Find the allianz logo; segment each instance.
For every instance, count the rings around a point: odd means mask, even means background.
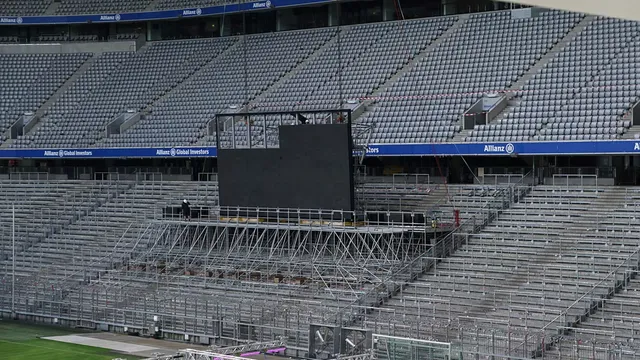
[[[505,153],[510,154],[514,152],[514,145],[510,143],[509,143],[505,145],[496,145],[492,144],[484,145],[484,152],[487,153]]]
[[[156,149],[156,156],[197,156],[210,155],[209,149],[180,149],[172,148],[170,149]]]
[[[0,23],[22,23],[22,18],[15,18],[1,17],[0,19]]]
[[[157,149],[156,151],[156,155],[159,156],[175,156],[176,154],[176,150],[172,148],[173,149]]]
[[[195,9],[187,9],[183,10],[182,15],[185,16],[198,16],[202,14],[202,10],[199,8]]]
[[[45,150],[44,152],[44,156],[47,157],[89,157],[93,156],[93,152],[92,151],[84,150],[56,150],[58,151]]]
[[[259,2],[253,3],[252,8],[256,9],[257,8],[270,8],[272,4],[270,0],[265,1],[267,2]]]
[[[119,14],[114,14],[116,15],[101,15],[100,17],[100,21],[120,21],[121,17]]]

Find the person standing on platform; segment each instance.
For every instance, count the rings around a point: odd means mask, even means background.
[[[183,218],[186,220],[190,220],[191,218],[191,214],[190,203],[185,199],[184,198],[182,205],[182,210]]]

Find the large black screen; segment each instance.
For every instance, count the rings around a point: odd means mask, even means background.
[[[347,124],[332,124],[330,125],[312,125],[280,126],[279,131],[280,148],[274,149],[218,149],[218,158],[220,205],[227,206],[285,208],[319,209],[352,211],[354,207],[352,147],[350,129]]]

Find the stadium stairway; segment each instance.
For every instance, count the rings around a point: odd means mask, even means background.
[[[76,81],[78,79],[94,64],[97,58],[93,53],[73,74],[41,107],[35,112],[35,116],[39,121],[32,127],[28,133],[23,134],[23,136],[35,133],[42,125],[43,122],[39,120],[47,111],[61,97]],[[9,148],[14,143],[12,139],[8,139],[0,145],[0,148]]]
[[[179,92],[183,87],[189,83],[189,79],[203,75],[202,73],[207,67],[211,66],[215,66],[217,60],[225,57],[228,53],[232,53],[239,45],[241,42],[237,41],[232,44],[214,58],[211,59],[207,62],[201,66],[191,74],[185,78],[176,86],[171,89],[165,93],[160,97],[141,111],[142,113],[149,112],[153,110],[154,105],[160,103],[164,101],[169,97]],[[104,139],[100,142],[102,143],[106,140]]]
[[[634,139],[636,140],[640,139],[640,126],[632,126],[628,132],[624,134],[623,139]]]
[[[595,61],[590,65],[591,71],[585,71],[575,78],[584,79],[584,83],[567,96],[567,104],[559,112],[555,112],[554,118],[567,119],[572,120],[576,118],[571,115],[565,115],[564,110],[579,107],[581,103],[596,103],[596,96],[589,95],[590,89],[596,86],[603,86],[606,81],[606,86],[617,86],[617,75],[612,75],[612,71],[630,58],[638,58],[631,54],[631,50],[635,49],[636,39],[640,33],[637,29],[628,32],[625,36],[617,36],[616,41],[620,40],[619,44],[607,39],[603,41],[608,44],[617,44],[607,49],[605,57],[590,55]],[[609,111],[610,129],[597,130],[593,127],[584,125],[579,122],[575,125],[583,129],[574,132],[589,132],[588,138],[595,137],[590,132],[598,132],[598,136],[606,138],[611,137],[618,138],[624,134],[631,125],[631,122],[624,122],[620,120],[624,114],[638,98],[635,90],[619,94],[614,91],[610,93],[617,95],[609,100],[616,105],[614,110]],[[580,36],[573,43],[577,46],[584,46],[593,41],[591,38],[591,34],[609,21],[598,18],[583,32],[584,36]],[[534,139],[553,139],[559,120],[543,122],[542,127],[536,127]],[[563,65],[567,67],[566,58],[558,57],[558,64],[551,64],[544,69],[550,72],[554,65]],[[565,49],[562,55],[574,54],[573,46]],[[598,117],[596,124],[606,124],[605,118]],[[558,138],[567,140],[565,135]],[[626,93],[626,97],[617,97]],[[527,116],[535,116],[533,113]]]
[[[384,309],[396,309],[393,314],[387,310],[365,320],[365,326],[398,336],[425,337],[428,333],[433,340],[450,341],[452,335],[470,325],[483,331],[528,332],[545,331],[549,334],[556,334],[567,326],[573,327],[588,319],[593,310],[606,304],[606,299],[622,289],[632,278],[626,274],[637,272],[638,228],[629,231],[628,227],[635,219],[635,211],[627,206],[627,189],[613,187],[580,189],[568,187],[537,186],[530,194],[501,214],[481,231],[468,237],[451,257],[440,257],[436,266],[417,279],[404,285],[401,291],[388,299],[384,305]],[[391,319],[407,318],[415,318],[403,326],[387,327]],[[528,349],[532,356],[541,353],[542,349]],[[545,346],[550,349],[554,342],[548,341]]]
[[[6,74],[6,83],[16,85],[9,88],[16,92],[13,96],[5,96],[2,125],[3,140],[10,137],[10,127],[27,112],[35,112],[54,94],[65,84],[90,56],[90,54],[81,52],[70,54],[66,53],[50,54],[46,53],[34,54],[3,54],[2,59],[5,64],[2,69]],[[23,68],[24,76],[18,76],[19,72],[11,73],[17,68]]]
[[[16,248],[18,252],[26,251],[32,246],[48,236],[56,233],[66,226],[73,223],[104,202],[117,195],[117,187],[105,182],[69,181],[51,182],[28,181],[1,181],[4,201],[1,209],[10,215],[15,205]],[[0,255],[1,260],[9,259],[6,254],[11,254],[12,217],[10,216],[2,219],[0,247],[4,255]]]
[[[202,199],[206,197],[205,192],[209,190],[198,183],[132,183],[121,182],[122,186],[110,196],[101,195],[98,205],[94,207],[86,206],[74,221],[70,221],[58,231],[48,234],[40,241],[19,253],[16,258],[16,274],[29,284],[34,282],[70,286],[96,277],[100,271],[107,270],[129,255],[140,239],[148,225],[146,220],[152,219],[167,204],[178,204],[186,196]],[[0,266],[5,269],[11,266],[5,262]]]
[[[291,78],[297,75],[301,70],[306,68],[308,64],[312,62],[320,56],[322,56],[337,42],[337,36],[334,35],[318,49],[279,79],[254,99],[250,101],[246,108],[250,111],[255,111],[260,112],[262,103],[267,96],[275,90],[279,88]]]
[[[636,126],[632,125],[628,132],[627,132],[623,135],[623,139],[640,139],[640,126]],[[640,102],[636,102],[631,108],[631,109],[624,114],[622,118],[623,121],[630,121],[633,125],[633,108],[639,104]]]
[[[125,107],[138,111],[158,105],[158,100],[168,93],[172,93],[182,83],[190,79],[214,59],[220,52],[225,50],[232,42],[232,38],[224,38],[219,41],[210,39],[202,40],[149,43],[145,45],[121,66],[122,70],[113,74],[99,91],[105,91],[105,86],[115,88],[129,82],[146,72],[150,76],[137,84],[130,83],[125,91],[131,92],[135,89],[130,99],[118,99],[117,95],[108,92],[103,95],[107,103],[118,104],[119,107],[109,107],[108,112],[97,114],[92,123],[83,127],[82,132],[89,134],[81,137],[77,136],[72,140],[73,146],[92,146],[96,144],[112,143],[125,137],[131,132],[138,129],[145,120],[141,120],[123,134],[106,137],[104,127],[113,117],[124,111]],[[140,64],[148,61],[157,65],[158,69],[154,74],[150,67],[140,68]],[[65,115],[64,126],[68,129],[75,128],[70,116]],[[88,97],[82,104],[88,108],[93,106]],[[72,116],[78,116],[81,109],[76,107]],[[97,99],[101,93],[94,93],[92,97]],[[123,78],[127,73],[131,73],[131,77]],[[161,56],[172,56],[166,60]],[[174,70],[175,66],[179,66],[179,70]]]
[[[45,11],[44,15],[56,15],[56,13],[60,5],[60,1],[51,1],[51,2]]]
[[[152,0],[147,6],[144,11],[153,11],[158,9],[157,6],[162,0]]]
[[[28,222],[32,225],[36,223],[41,230],[37,237],[31,239],[17,250],[16,257],[16,273],[26,278],[30,277],[30,269],[40,266],[44,257],[42,253],[40,257],[34,256],[50,238],[56,238],[62,234],[70,227],[83,222],[86,217],[100,207],[116,198],[130,188],[131,184],[122,183],[117,185],[110,182],[78,181],[63,181],[52,187],[42,183],[37,186],[46,188],[52,199],[47,203],[37,203],[42,213],[42,219],[32,214],[17,214],[24,222]],[[0,267],[5,268],[10,267],[10,256]],[[22,228],[26,228],[27,224],[22,224]]]
[[[415,57],[399,71],[395,73],[392,77],[383,84],[370,95],[371,99],[364,102],[365,110],[361,115],[366,113],[375,103],[375,98],[380,96],[390,86],[394,83],[432,52],[446,39],[456,33],[465,22],[469,19],[470,15],[468,14],[457,15],[458,20],[442,34],[439,38],[434,41],[418,55]],[[357,119],[352,119],[352,121],[356,121]]]
[[[537,61],[515,82],[507,89],[505,95],[508,100],[507,106],[491,120],[491,123],[500,121],[515,108],[520,104],[520,100],[515,98],[516,92],[522,89],[525,84],[546,65],[551,61],[583,31],[588,26],[592,23],[595,18],[593,15],[587,15],[580,22],[559,41],[545,54]],[[452,142],[463,142],[465,137],[468,136],[468,131],[462,131],[454,136]]]
[[[636,354],[640,349],[640,345],[633,342],[640,329],[640,304],[637,299],[640,292],[640,281],[637,277],[640,266],[640,245],[637,240],[640,236],[640,229],[635,225],[638,217],[638,200],[640,200],[640,192],[635,188],[618,187],[616,193],[602,198],[599,202],[601,207],[606,207],[610,204],[623,203],[623,207],[616,210],[616,220],[605,219],[606,226],[604,231],[613,233],[618,232],[625,232],[627,236],[637,239],[629,247],[637,252],[632,255],[629,268],[624,271],[618,271],[614,268],[610,272],[612,280],[609,290],[609,295],[603,299],[596,299],[591,306],[580,319],[566,328],[558,331],[561,336],[556,337],[553,342],[546,347],[542,355],[542,348],[536,355],[549,359],[580,359],[585,357],[596,358],[636,359]],[[584,226],[603,223],[602,219],[584,217]],[[566,338],[561,335],[572,335],[571,339]]]
[[[57,90],[35,113],[35,117],[39,117],[43,116],[48,109],[75,83],[77,79],[83,75],[95,62],[97,58],[95,54],[91,54],[89,58],[81,65],[79,69],[75,71],[73,75],[59,88]]]
[[[528,80],[532,78],[537,73],[549,62],[568,45],[588,26],[592,23],[595,18],[593,15],[587,15],[569,32],[568,32],[564,38],[559,41],[544,55],[524,74],[510,87],[507,89],[509,97],[513,97],[515,91],[520,90]]]
[[[595,353],[597,358],[612,358],[600,355],[617,353],[623,355],[627,353],[636,354],[640,348],[635,342],[640,324],[640,306],[637,299],[640,294],[640,281],[635,273],[625,283],[625,287],[621,289],[611,298],[606,300],[602,305],[579,324],[566,332],[567,335],[572,335],[576,338],[571,340],[560,337],[551,349],[546,349],[544,356],[550,359],[574,359],[582,358],[586,355],[591,356]],[[615,359],[626,359],[626,356],[620,356]]]
[[[367,320],[368,315],[376,312],[378,307],[383,308],[378,315],[385,313],[390,309],[401,307],[403,314],[397,316],[416,316],[412,313],[403,313],[407,308],[404,304],[403,295],[419,279],[435,271],[440,261],[446,261],[449,256],[456,256],[459,248],[464,245],[460,240],[481,232],[487,226],[491,226],[493,221],[499,218],[501,214],[508,211],[513,206],[517,206],[523,202],[532,191],[531,186],[511,187],[460,186],[447,191],[451,191],[450,206],[443,206],[453,211],[456,203],[460,204],[461,214],[467,215],[461,227],[457,230],[442,238],[424,254],[415,258],[413,264],[408,264],[403,270],[408,273],[393,274],[393,284],[387,284],[386,293],[375,296],[371,294],[366,294],[359,300],[359,304],[369,307],[364,312],[363,308],[352,311],[350,325],[374,329],[374,332],[381,331],[380,324],[383,328],[386,325],[376,322]],[[440,307],[442,314],[446,314],[446,310]],[[407,336],[402,333],[394,335]],[[386,333],[383,329],[381,333]]]

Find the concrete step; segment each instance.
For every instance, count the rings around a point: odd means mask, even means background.
[[[36,133],[46,119],[42,119],[42,117],[45,113],[75,82],[95,63],[97,59],[95,55],[92,55],[88,60],[83,63],[63,85],[36,111],[35,116],[39,120],[26,135]],[[0,148],[8,148],[14,143],[13,139],[9,139],[0,146]]]
[[[623,139],[636,139],[640,140],[640,126],[631,126],[627,132],[623,135]],[[631,120],[632,122],[632,117],[625,120]]]
[[[451,141],[451,142],[456,143],[462,143],[468,135],[468,131],[464,130],[461,130],[459,133],[455,134]]]
[[[633,46],[635,40],[631,40],[622,46],[618,48],[612,56],[608,58],[607,63],[603,64],[591,77],[586,83],[582,85],[578,92],[574,92],[573,97],[567,100],[573,100],[576,95],[585,88],[588,88],[592,86],[594,79],[600,75],[600,71],[604,70],[626,47]],[[540,130],[536,131],[535,135],[538,136],[544,131],[545,131],[551,126],[551,122],[546,124]],[[586,17],[580,24],[588,19],[590,17]]]
[[[458,16],[458,21],[450,27],[438,38],[434,41],[415,57],[405,66],[372,93],[371,97],[375,98],[382,94],[391,86],[395,84],[400,77],[412,69],[418,64],[428,55],[434,51],[443,41],[454,35],[457,31],[466,21],[470,16],[467,14],[463,14]]]
[[[97,61],[97,57],[93,55],[83,63],[63,85],[35,112],[36,117],[42,117],[45,113],[82,75]]]
[[[145,9],[145,11],[152,11],[156,10],[157,6],[160,2],[162,0],[152,0],[149,4]]]
[[[571,30],[545,54],[524,74],[511,86],[507,89],[509,97],[513,96],[515,91],[520,89],[536,74],[554,58],[588,26],[592,23],[595,18],[593,15],[587,15]]]
[[[60,2],[58,1],[52,1],[45,11],[45,15],[56,15],[57,9],[59,8]]]
[[[493,123],[498,123],[502,120],[516,107],[520,104],[520,100],[513,99],[517,91],[522,89],[525,84],[536,74],[538,73],[548,64],[591,23],[596,17],[589,15],[584,18],[547,52],[532,66],[515,82],[506,90],[506,95],[509,102],[507,106],[490,122]],[[453,138],[453,142],[463,142],[465,137],[468,135],[468,130],[463,130]]]
[[[443,41],[456,34],[457,30],[469,19],[470,15],[466,14],[458,15],[458,21],[450,27],[438,38],[434,41],[415,57],[406,65],[379,87],[369,96],[371,99],[365,101],[364,105],[366,109],[361,116],[368,113],[376,98],[380,97],[385,91],[396,83],[403,75],[411,70],[437,48]],[[358,119],[352,119],[354,122]]]
[[[298,64],[292,69],[270,86],[247,105],[247,108],[252,110],[260,107],[265,98],[274,91],[278,89],[291,78],[297,75],[301,70],[306,68],[308,64],[327,52],[337,41],[337,35],[334,35],[319,48]]]
[[[507,107],[492,120],[493,123],[498,123],[502,121],[508,113],[509,114],[515,107],[519,106],[522,100],[518,98],[510,98],[507,103]]]
[[[239,42],[235,42],[217,56],[217,57],[209,59],[207,63],[185,78],[176,86],[172,89],[163,94],[160,98],[156,100],[145,108],[139,112],[142,114],[146,114],[150,113],[155,105],[164,101],[169,97],[177,93],[185,86],[190,82],[190,79],[194,79],[200,77],[201,73],[213,66],[213,67],[218,66],[216,59],[222,58],[226,54],[231,51],[237,46],[238,46]],[[126,131],[137,128],[138,125],[144,121],[139,121],[131,127]],[[104,144],[107,138],[101,138],[98,142],[98,144]]]

